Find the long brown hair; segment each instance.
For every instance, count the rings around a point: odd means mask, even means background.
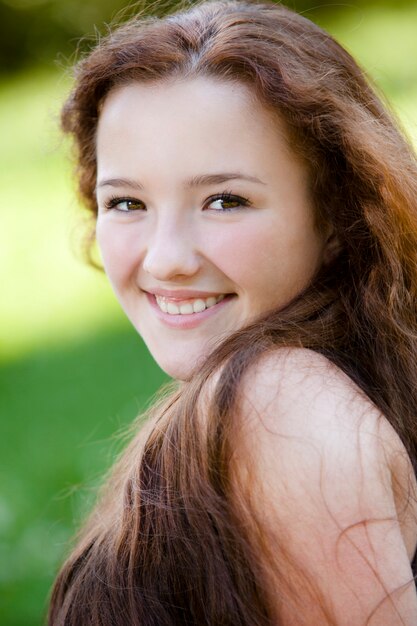
[[[277,623],[268,592],[268,547],[245,498],[247,488],[237,489],[230,480],[233,434],[239,426],[235,409],[241,376],[261,354],[278,346],[303,346],[321,353],[347,373],[387,417],[403,441],[413,463],[417,458],[417,166],[414,154],[356,62],[329,35],[308,20],[280,5],[227,1],[205,2],[164,18],[136,18],[111,33],[77,66],[75,87],[63,110],[63,129],[75,139],[80,195],[93,215],[97,210],[95,197],[96,171],[95,136],[102,103],[113,87],[133,81],[160,81],[174,77],[208,76],[247,83],[263,104],[275,109],[285,123],[294,148],[309,169],[312,200],[319,225],[331,225],[339,244],[336,256],[318,273],[310,287],[283,310],[272,312],[225,340],[207,359],[205,364],[190,380],[175,388],[153,408],[147,426],[136,435],[120,460],[74,550],[60,572],[53,591],[49,619],[51,625],[156,626],[180,624],[251,626]],[[279,581],[275,602],[292,602],[296,611],[297,593],[289,584],[303,584],[303,592],[313,594],[322,609],[322,625],[335,623],[326,602],[284,548],[274,559]]]

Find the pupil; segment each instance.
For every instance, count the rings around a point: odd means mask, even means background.
[[[223,207],[226,208],[233,208],[237,206],[237,202],[232,200],[223,200]]]

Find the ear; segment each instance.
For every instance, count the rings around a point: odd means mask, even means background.
[[[332,262],[338,255],[342,248],[341,244],[338,237],[332,228],[331,231],[327,238],[325,242],[323,253],[323,264],[328,264]]]

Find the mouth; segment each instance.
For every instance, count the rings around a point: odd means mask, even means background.
[[[157,305],[162,312],[169,315],[191,315],[201,313],[207,309],[211,308],[226,298],[226,294],[218,294],[220,295],[203,298],[192,298],[181,300],[171,298],[159,295],[155,295],[155,300]]]
[[[222,309],[233,299],[238,296],[235,294],[214,294],[210,295],[200,294],[193,298],[186,294],[164,295],[147,292],[145,292],[151,308],[155,311],[157,319],[164,325],[177,330],[190,330],[198,327],[214,316]]]

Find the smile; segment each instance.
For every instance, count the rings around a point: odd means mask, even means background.
[[[205,298],[199,298],[183,300],[174,300],[170,298],[158,295],[155,295],[155,300],[160,310],[164,313],[171,315],[191,315],[202,312],[214,306],[220,302],[226,297],[223,293],[217,296],[212,296]]]

